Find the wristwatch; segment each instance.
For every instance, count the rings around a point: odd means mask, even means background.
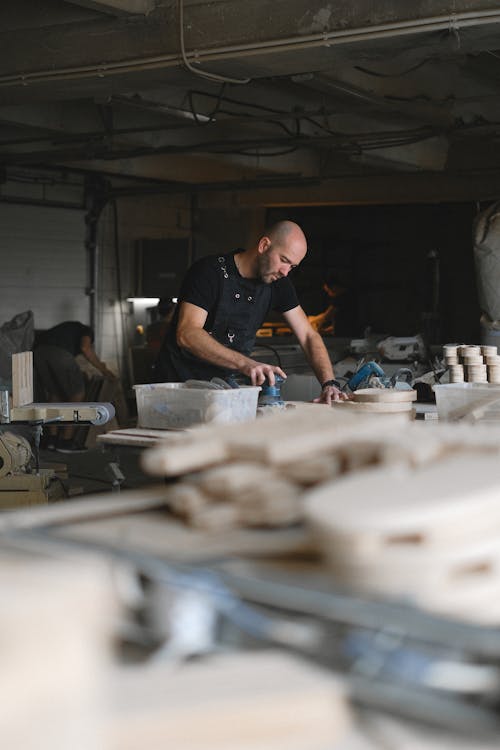
[[[326,388],[328,386],[333,386],[337,388],[339,390],[341,390],[341,385],[338,380],[333,379],[331,379],[326,381],[321,385],[322,390]]]

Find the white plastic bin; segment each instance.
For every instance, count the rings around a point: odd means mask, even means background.
[[[433,389],[435,393],[438,416],[440,420],[454,420],[461,417],[465,417],[465,410],[472,410],[476,407],[485,406],[484,413],[478,417],[478,421],[500,421],[500,385],[485,383],[455,383],[451,384],[434,385]]]
[[[138,426],[146,428],[167,429],[183,429],[199,423],[211,423],[222,424],[252,420],[256,417],[257,403],[260,387],[246,386],[236,389],[221,390],[190,388],[181,383],[160,383],[158,384],[143,384],[134,386],[136,397],[138,416]]]

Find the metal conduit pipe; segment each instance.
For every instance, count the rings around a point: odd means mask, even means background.
[[[354,29],[345,29],[251,43],[225,46],[213,49],[198,50],[191,52],[186,51],[186,58],[195,63],[203,61],[213,61],[257,55],[262,51],[271,52],[285,52],[322,46],[333,46],[361,41],[376,40],[398,36],[447,30],[458,31],[462,28],[484,25],[490,23],[500,23],[500,10],[484,10],[453,13],[447,15],[395,22]],[[111,74],[178,66],[184,63],[182,59],[177,53],[97,65],[89,65],[0,76],[0,87],[4,87],[49,81],[94,77],[104,77]]]

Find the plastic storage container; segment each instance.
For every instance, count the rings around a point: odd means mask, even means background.
[[[485,383],[452,383],[432,386],[436,396],[436,403],[439,420],[455,420],[465,418],[475,409],[478,421],[500,421],[500,385]]]
[[[138,416],[138,425],[145,428],[168,429],[182,429],[201,423],[212,423],[221,424],[251,420],[256,417],[257,403],[260,387],[246,386],[236,389],[219,390],[190,388],[181,383],[160,383],[158,384],[143,384],[134,386],[136,397]]]

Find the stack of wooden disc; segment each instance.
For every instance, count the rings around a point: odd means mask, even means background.
[[[461,346],[454,344],[448,344],[443,346],[444,360],[449,371],[450,383],[457,383],[464,382],[465,376],[463,364],[461,358],[459,358],[459,350]]]
[[[367,415],[393,414],[404,415],[411,419],[415,418],[415,411],[411,403],[417,399],[417,392],[412,389],[401,390],[393,388],[366,388],[355,391],[351,401],[335,402],[335,406],[349,412]]]
[[[472,382],[500,384],[500,357],[496,346],[488,345],[468,345],[446,344],[443,349],[445,363],[449,370],[450,383]]]
[[[462,453],[411,472],[402,468],[369,469],[311,490],[305,498],[305,511],[322,551],[338,582],[370,593],[400,597],[437,612],[482,622],[500,624],[500,511],[498,500],[500,469],[497,459],[492,456]]]

